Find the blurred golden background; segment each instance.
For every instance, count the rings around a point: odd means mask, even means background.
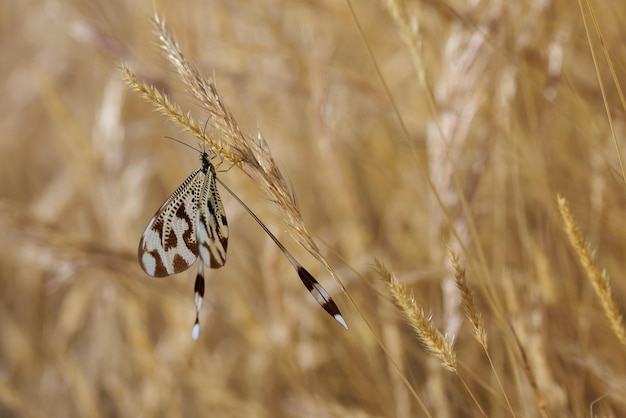
[[[623,280],[626,234],[624,178],[620,162],[624,131],[623,83],[626,6],[617,0],[587,4],[561,1],[481,2],[211,1],[86,1],[1,2],[0,200],[0,417],[305,417],[626,416],[626,349],[619,336],[620,318],[610,323],[603,310],[613,301],[618,312],[625,311],[626,285]],[[221,191],[230,226],[228,263],[209,274],[199,341],[192,341],[194,270],[159,280],[147,276],[139,267],[136,254],[140,235],[157,208],[198,164],[198,154],[163,137],[171,135],[196,147],[198,140],[166,119],[121,80],[120,64],[127,64],[141,79],[159,87],[201,122],[207,119],[164,58],[149,18],[161,15],[189,60],[215,79],[221,95],[243,130],[254,138],[260,129],[297,198],[304,221],[346,288],[346,293],[317,260],[293,242],[280,212],[237,167],[218,174],[255,212],[335,298],[351,330],[345,331],[314,302],[276,246],[226,192]],[[458,362],[456,373],[444,369],[438,357],[423,349],[374,266],[377,258],[393,273],[452,346]],[[565,232],[556,194],[565,198],[582,234],[611,281],[611,298],[599,298]],[[446,248],[458,253],[489,341],[478,344],[462,308]]]

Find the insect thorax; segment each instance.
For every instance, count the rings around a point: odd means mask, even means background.
[[[212,165],[212,164],[208,155],[205,151],[200,154],[200,158],[202,166],[201,168],[202,172],[206,174],[209,170],[209,169]]]

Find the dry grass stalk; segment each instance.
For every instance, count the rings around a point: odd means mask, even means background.
[[[126,66],[122,64],[121,69],[123,73],[123,80],[128,84],[136,91],[140,93],[145,99],[153,104],[157,110],[171,119],[186,130],[192,133],[199,138],[203,138],[203,133],[202,129],[189,113],[184,113],[181,108],[166,95],[161,93],[156,87],[146,84],[138,80],[135,74]],[[216,138],[209,133],[206,133],[204,138],[211,148],[215,150],[219,150],[220,144]],[[226,158],[230,160],[234,159],[234,156],[224,153]]]
[[[266,195],[279,209],[286,219],[293,237],[316,258],[323,263],[329,272],[338,280],[336,273],[320,252],[303,220],[294,196],[271,154],[268,146],[260,132],[255,139],[245,135],[219,95],[215,82],[212,77],[205,76],[185,58],[175,39],[168,31],[163,20],[155,16],[152,21],[164,52],[190,93],[209,114],[207,126],[216,135],[207,132],[187,113],[182,112],[181,108],[154,87],[139,81],[127,67],[122,66],[124,80],[134,89],[139,92],[159,110],[175,122],[204,142],[217,154],[238,166],[259,185]]]
[[[75,237],[65,233],[53,224],[41,220],[9,200],[0,199],[0,227],[11,240],[22,248],[20,258],[26,260],[25,263],[35,263],[52,271],[63,272],[68,276],[78,270],[91,268],[117,272],[124,272],[130,270],[136,261],[134,257],[130,256],[124,251],[119,251],[104,244]]]
[[[578,227],[570,210],[567,200],[558,194],[557,199],[558,207],[564,222],[566,234],[580,261],[587,276],[600,300],[605,316],[608,321],[610,327],[622,344],[626,347],[626,334],[623,327],[622,320],[622,316],[614,302],[607,273],[599,268],[594,258],[589,245],[584,239]]]
[[[219,93],[232,81],[244,97],[222,96],[254,148],[259,141],[231,105],[249,106],[276,133],[267,138],[274,152],[289,153],[295,143],[279,141],[300,135],[298,150],[316,175],[300,170],[289,174],[319,202],[310,215],[347,267],[345,277],[355,277],[351,295],[364,312],[347,333],[316,320],[329,321],[322,313],[292,316],[308,296],[292,297],[281,284],[285,267],[273,247],[259,252],[257,234],[243,235],[227,271],[215,272],[213,299],[204,308],[208,339],[194,345],[187,329],[194,315],[188,275],[155,281],[142,274],[136,259],[137,240],[145,223],[172,183],[148,183],[155,169],[142,144],[147,136],[161,144],[159,127],[145,123],[146,104],[125,103],[112,62],[151,62],[156,37],[146,36],[145,14],[154,4],[111,2],[105,7],[84,7],[84,2],[55,2],[52,9],[30,1],[7,9],[5,49],[12,63],[3,67],[4,88],[0,180],[0,416],[320,416],[337,417],[482,416],[472,405],[477,398],[489,416],[626,416],[624,346],[591,316],[580,316],[597,297],[579,290],[590,285],[578,262],[563,256],[563,244],[550,235],[564,221],[547,215],[543,203],[556,187],[581,198],[569,204],[572,213],[590,209],[589,226],[579,225],[587,242],[603,244],[599,271],[620,266],[626,229],[603,227],[623,224],[624,200],[618,158],[607,139],[609,110],[616,107],[620,88],[607,86],[604,96],[594,80],[618,79],[611,67],[624,40],[620,24],[626,17],[626,2],[596,2],[580,12],[564,2],[457,2],[453,4],[384,0],[375,5],[354,1],[354,18],[335,2],[276,2],[272,9],[225,1],[162,5],[169,29],[180,28],[196,48],[180,43],[189,62],[215,62]],[[387,297],[367,288],[359,273],[371,259],[390,260],[414,280],[407,291],[433,296],[423,310],[437,312],[435,325],[449,339],[450,295],[458,295],[453,268],[443,272],[446,242],[453,242],[488,331],[489,354],[471,343],[461,351],[463,331],[454,345],[459,373],[446,376],[437,356],[422,354],[415,337],[392,340],[372,323],[396,330],[389,321]],[[194,133],[184,135],[195,144],[210,113],[193,98],[190,106],[171,95],[183,110],[148,90],[154,85],[169,85],[184,91],[177,73],[159,64],[154,84],[136,70],[142,90]],[[239,141],[217,106],[204,139],[209,148],[256,176],[231,143]],[[368,51],[381,65],[377,81],[369,54],[354,33],[360,17]],[[611,295],[621,312],[626,290],[612,282]],[[174,165],[159,166],[162,177],[183,175]],[[400,405],[406,395],[397,378],[408,388],[410,406]],[[460,295],[457,318],[466,318]],[[390,1],[390,19],[380,18]],[[240,187],[260,187],[252,180]]]
[[[385,4],[391,16],[398,27],[398,31],[412,56],[414,66],[421,84],[425,87],[427,86],[426,76],[422,55],[421,37],[419,31],[419,21],[416,19],[410,19],[406,9],[406,3],[396,0],[385,0]],[[430,88],[425,90],[430,92]],[[429,94],[429,99],[433,98]]]
[[[488,350],[488,341],[487,334],[481,314],[476,305],[474,293],[468,284],[465,273],[465,269],[460,265],[458,255],[448,246],[448,256],[455,272],[455,282],[460,293],[464,312],[475,332],[474,337],[483,348],[506,403],[510,412],[515,416],[514,410],[511,404],[501,379],[494,365],[490,354]]]
[[[406,289],[386,267],[383,263],[375,259],[377,273],[383,280],[398,305],[406,316],[409,323],[426,349],[439,358],[444,368],[455,373],[457,369],[456,355],[450,343],[443,334],[438,331],[431,319],[415,301],[413,297],[408,294]]]
[[[470,288],[467,282],[464,268],[460,266],[458,256],[453,252],[451,248],[448,248],[448,256],[455,272],[455,279],[457,287],[461,295],[462,305],[465,313],[475,332],[475,337],[481,345],[486,351],[488,348],[488,344],[487,335],[481,315],[477,308],[475,301],[474,293]]]
[[[519,351],[519,362],[530,386],[537,401],[537,405],[542,417],[548,417],[546,409],[548,404],[538,384],[537,379],[529,361],[527,353],[513,327],[509,328],[511,333]]]

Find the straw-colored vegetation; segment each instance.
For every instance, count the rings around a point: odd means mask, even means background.
[[[626,286],[623,279],[626,256],[626,190],[623,163],[626,103],[623,94],[626,7],[619,2],[500,2],[306,1],[56,2],[4,2],[0,7],[3,82],[0,122],[0,417],[443,417],[626,416]],[[192,341],[194,270],[159,280],[144,275],[137,262],[138,239],[154,211],[199,163],[197,153],[163,137],[168,136],[214,152],[220,178],[246,202],[334,297],[350,328],[347,332],[315,303],[277,247],[227,193],[221,192],[230,226],[228,261],[223,268],[209,271],[200,340]]]

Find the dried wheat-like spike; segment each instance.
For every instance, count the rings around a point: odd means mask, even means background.
[[[427,315],[421,307],[417,305],[413,297],[409,295],[404,287],[390,271],[386,267],[383,263],[376,259],[376,270],[378,274],[383,280],[398,305],[406,316],[409,323],[426,349],[439,358],[444,368],[453,372],[457,372],[456,355],[450,343],[443,334],[439,332],[433,323],[431,318]]]
[[[600,300],[601,305],[610,327],[622,344],[626,346],[626,334],[623,327],[622,320],[622,316],[617,307],[613,299],[608,276],[606,271],[600,269],[596,263],[589,245],[584,239],[578,227],[570,210],[567,200],[561,196],[557,194],[557,202],[559,210],[564,221],[566,234],[579,259],[586,274]]]
[[[475,301],[474,293],[468,285],[465,273],[465,269],[461,267],[457,254],[455,254],[451,248],[448,248],[448,256],[455,272],[455,281],[461,295],[462,303],[466,316],[471,324],[475,331],[475,337],[480,344],[487,350],[487,335],[481,315],[477,308]]]
[[[179,106],[155,88],[142,82],[126,67],[122,65],[123,79],[146,99],[154,104],[156,108],[189,131],[206,144],[217,154],[243,169],[265,192],[267,197],[276,204],[286,219],[292,233],[296,240],[321,262],[340,284],[337,275],[318,249],[303,221],[295,199],[271,154],[268,145],[260,133],[254,138],[245,135],[221,98],[212,77],[205,76],[187,60],[176,41],[166,28],[163,20],[156,17],[151,19],[161,42],[161,47],[190,93],[209,114],[203,130],[187,113],[183,113]],[[347,328],[342,316],[330,296],[323,288],[299,263],[294,264],[295,259],[278,241],[256,216],[251,213],[260,224],[278,245],[297,271],[304,284],[326,311]],[[140,259],[144,262],[143,267],[149,274],[178,272],[167,263],[162,263],[165,268],[157,269],[162,265],[156,262],[163,258],[152,255],[159,248],[158,241],[149,257],[140,245]],[[193,251],[189,253],[180,250],[182,246],[177,246],[173,254],[196,255]],[[186,268],[195,257],[187,256],[184,262],[177,263]],[[225,260],[225,252],[219,261]],[[198,334],[194,326],[194,335]],[[247,206],[240,201],[248,211]]]
[[[166,28],[163,19],[156,17],[152,20],[161,43],[161,47],[191,94],[203,108],[209,112],[208,125],[216,135],[204,137],[196,124],[192,127],[186,125],[186,121],[176,113],[175,120],[181,123],[201,140],[205,140],[212,149],[228,160],[242,168],[244,172],[256,181],[269,199],[274,202],[283,214],[296,241],[322,262],[330,273],[338,280],[333,269],[321,254],[302,218],[295,198],[272,156],[268,146],[260,132],[253,138],[245,135],[239,127],[237,121],[228,109],[220,95],[212,77],[205,76],[187,60],[175,39]],[[144,94],[149,100],[153,98]]]

